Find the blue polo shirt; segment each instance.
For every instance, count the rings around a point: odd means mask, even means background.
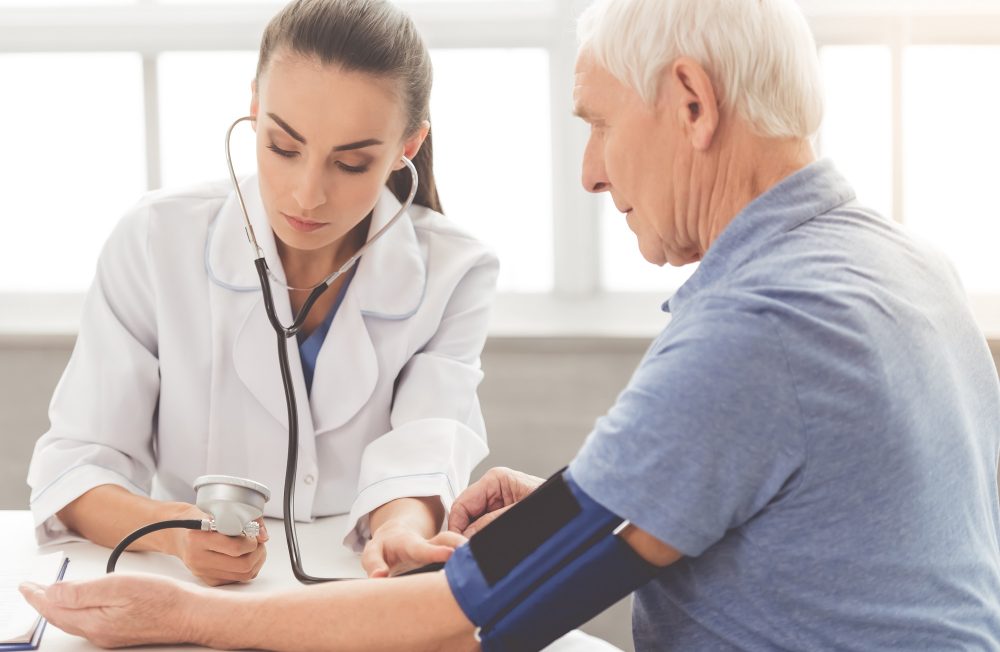
[[[851,188],[827,161],[802,169],[748,205],[712,245],[694,275],[663,307],[673,315],[611,410],[597,424],[569,471],[591,497],[686,555],[635,594],[633,629],[638,650],[1000,650],[1000,560],[997,471],[1000,442],[1000,384],[983,336],[974,321],[958,278],[946,260],[855,200]]]

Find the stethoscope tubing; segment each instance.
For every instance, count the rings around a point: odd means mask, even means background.
[[[411,161],[403,156],[402,161],[409,170],[412,178],[411,188],[407,197],[396,214],[339,268],[311,289],[310,293],[289,326],[282,325],[276,309],[270,281],[274,277],[267,265],[262,248],[258,244],[241,189],[233,166],[230,145],[232,131],[240,122],[253,120],[252,115],[237,119],[227,130],[225,143],[226,159],[231,179],[244,219],[245,231],[253,249],[255,267],[261,287],[266,313],[277,338],[278,357],[285,397],[288,422],[288,447],[283,492],[284,529],[292,571],[297,580],[307,584],[346,580],[355,578],[329,578],[310,575],[303,569],[295,524],[294,495],[298,458],[298,409],[290,367],[287,342],[300,331],[313,305],[338,277],[349,270],[374,243],[408,211],[414,200],[419,182],[417,170]]]

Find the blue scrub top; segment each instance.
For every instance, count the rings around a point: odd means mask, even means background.
[[[299,351],[307,392],[311,392],[311,388],[318,356],[333,320],[343,300],[350,285],[358,265],[356,264],[348,271],[345,279],[330,310],[322,322],[309,336],[304,339],[299,335],[298,339]]]

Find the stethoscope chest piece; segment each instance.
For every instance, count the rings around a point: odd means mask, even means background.
[[[262,516],[265,503],[270,499],[270,491],[264,484],[241,478],[223,475],[206,475],[196,479],[194,483],[197,507],[212,516],[212,529],[226,535],[233,536],[242,534],[257,535],[257,525],[254,521]]]

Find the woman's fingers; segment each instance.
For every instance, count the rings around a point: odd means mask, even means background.
[[[378,577],[384,577],[388,575],[389,569],[384,557],[383,548],[383,542],[377,537],[369,541],[365,547],[361,557],[362,566],[368,576],[373,578]]]
[[[193,573],[208,583],[210,579],[231,582],[245,582],[254,579],[258,574],[266,559],[266,546],[260,545],[253,550],[237,557],[207,549],[197,548],[189,551],[183,561]]]

